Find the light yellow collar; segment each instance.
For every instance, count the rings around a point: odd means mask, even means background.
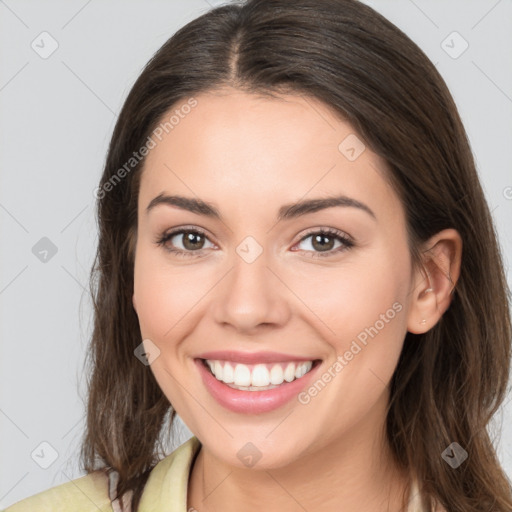
[[[139,512],[187,512],[187,499],[188,479],[192,462],[201,445],[197,437],[193,436],[155,466],[151,472],[142,495],[139,507]]]

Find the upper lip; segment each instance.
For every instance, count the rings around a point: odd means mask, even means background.
[[[231,350],[223,350],[221,351],[210,351],[198,355],[196,358],[212,360],[223,360],[247,364],[249,364],[283,362],[298,362],[315,361],[316,358],[310,357],[300,357],[295,355],[275,352],[262,351],[258,352],[243,352]]]

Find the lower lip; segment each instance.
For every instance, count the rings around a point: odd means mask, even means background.
[[[313,375],[319,367],[319,362],[315,362],[311,370],[302,377],[291,382],[285,382],[277,387],[269,390],[261,391],[247,391],[235,389],[216,379],[206,367],[201,359],[196,359],[195,362],[198,366],[203,382],[210,393],[217,401],[221,405],[229,410],[239,413],[256,414],[274,410],[282,406],[298,395],[309,383]]]

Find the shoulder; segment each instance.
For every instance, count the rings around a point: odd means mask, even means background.
[[[105,471],[96,471],[87,475],[52,488],[22,500],[14,504],[0,512],[112,512],[119,507],[112,504],[109,495],[110,485],[117,483],[115,478],[110,479]],[[186,506],[188,478],[191,466],[201,446],[199,441],[194,435],[169,455],[156,464],[150,474],[141,498],[140,509],[160,510],[169,503],[178,504],[185,510]],[[110,475],[115,477],[115,471]]]
[[[3,512],[41,512],[45,511],[60,512],[70,511],[79,512],[112,512],[112,506],[109,498],[108,489],[108,477],[104,471],[96,471],[87,475],[46,490],[22,500],[6,508]]]

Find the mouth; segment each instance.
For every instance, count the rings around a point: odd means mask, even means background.
[[[204,367],[219,381],[234,389],[253,392],[274,389],[286,383],[290,383],[301,378],[308,373],[322,361],[318,359],[303,361],[291,361],[268,363],[247,364],[230,361],[214,359],[199,359]]]
[[[301,392],[310,384],[319,370],[322,360],[318,359],[292,358],[295,360],[283,360],[279,361],[280,357],[276,354],[255,358],[255,354],[243,356],[238,353],[235,362],[231,359],[219,359],[221,354],[217,353],[215,359],[211,355],[207,358],[193,358],[204,386],[214,400],[224,408],[236,413],[250,414],[257,415],[278,409],[298,397]],[[250,359],[251,363],[242,363],[239,359]]]

